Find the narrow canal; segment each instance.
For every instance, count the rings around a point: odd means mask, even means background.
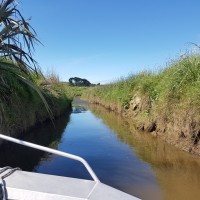
[[[77,155],[86,159],[102,182],[125,192],[144,199],[153,200],[169,200],[174,199],[178,200],[191,199],[198,199],[200,182],[200,158],[180,151],[149,135],[136,131],[133,124],[126,121],[119,116],[98,106],[90,105],[75,105],[72,112],[63,116],[55,121],[55,129],[51,123],[46,123],[20,137],[21,139],[25,140]],[[0,167],[6,166],[19,167],[24,170],[57,175],[89,179],[90,178],[83,166],[77,162],[29,148],[5,142],[0,145]]]

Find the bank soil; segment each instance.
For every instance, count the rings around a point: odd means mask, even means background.
[[[163,108],[156,109],[155,107],[151,113],[152,106],[149,99],[146,97],[142,98],[136,94],[132,99],[129,105],[130,105],[128,109],[123,111],[123,116],[135,121],[139,130],[148,132],[155,136],[159,136],[167,142],[174,145],[178,148],[182,150],[200,155],[200,146],[199,142],[200,136],[200,117],[197,109],[191,106],[189,102],[187,106],[171,105],[164,105]],[[149,111],[150,114],[146,113]],[[165,107],[168,106],[168,108]]]
[[[129,121],[134,124],[138,130],[149,133],[155,137],[159,137],[168,143],[173,145],[178,148],[187,152],[200,155],[200,116],[198,113],[198,109],[191,107],[189,101],[187,106],[184,107],[175,105],[163,105],[163,107],[156,108],[152,103],[149,97],[144,95],[139,95],[137,94],[132,97],[128,105],[122,108],[118,106],[110,105],[100,101],[90,101],[93,103],[101,105],[108,109],[120,114]]]

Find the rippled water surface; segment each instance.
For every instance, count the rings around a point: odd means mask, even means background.
[[[149,135],[136,131],[133,124],[122,119],[121,117],[98,106],[90,105],[86,105],[82,106],[76,105],[73,109],[72,113],[67,114],[56,120],[54,129],[51,123],[46,123],[20,137],[22,139],[63,151],[81,156],[86,159],[102,182],[112,186],[140,198],[153,200],[162,199],[171,200],[198,199],[200,184],[200,158],[188,154],[180,151]],[[0,147],[0,167],[8,165],[15,167],[18,166],[24,170],[66,176],[89,179],[91,179],[82,165],[77,162],[29,148],[5,142]]]

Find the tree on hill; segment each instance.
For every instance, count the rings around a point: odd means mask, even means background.
[[[78,77],[73,77],[69,79],[69,81],[70,85],[77,86],[90,86],[91,84],[87,79],[83,79]]]

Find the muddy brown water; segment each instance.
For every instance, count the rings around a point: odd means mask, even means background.
[[[108,111],[101,107],[92,105],[81,105],[76,104],[73,109],[72,113],[66,114],[55,121],[56,130],[51,123],[46,123],[20,137],[22,139],[81,156],[86,159],[102,182],[125,192],[144,199],[153,200],[180,200],[199,199],[200,177],[200,157],[194,156],[176,149],[162,141],[148,134],[142,133],[135,130],[133,122],[126,121],[114,113]],[[75,161],[72,161],[64,158],[10,143],[4,142],[0,147],[0,167],[9,165],[13,167],[17,166],[27,171],[31,171],[56,175],[90,179],[90,178],[83,166]]]

